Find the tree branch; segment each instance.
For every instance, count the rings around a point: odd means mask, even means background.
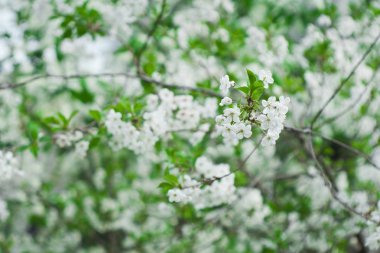
[[[54,78],[67,80],[71,79],[92,78],[117,77],[133,78],[137,79],[154,84],[160,87],[177,90],[184,90],[191,91],[208,95],[212,97],[220,98],[224,97],[222,95],[209,89],[202,88],[198,87],[186,86],[182,86],[174,84],[167,83],[153,79],[146,75],[142,74],[138,74],[138,75],[120,72],[119,73],[110,73],[88,74],[77,74],[69,75],[49,74],[49,73],[36,76],[26,80],[19,83],[0,85],[0,90],[11,89],[16,89],[24,86],[39,80],[46,79]]]
[[[356,64],[349,74],[340,84],[334,91],[333,93],[321,108],[316,114],[312,120],[310,126],[311,130],[313,128],[314,124],[318,119],[323,112],[331,101],[332,101],[344,86],[350,79],[353,76],[357,69],[362,63],[366,58],[372,50],[380,38],[380,32],[376,37],[375,39],[366,51],[361,58]]]
[[[140,74],[141,57],[145,51],[146,50],[151,38],[153,37],[163,18],[163,17],[165,10],[166,4],[166,0],[162,0],[160,13],[159,14],[154,22],[152,27],[150,31],[149,31],[146,39],[143,45],[140,49],[136,54],[135,56],[136,60],[137,70]]]
[[[378,170],[380,170],[380,167],[374,163],[368,155],[359,150],[358,150],[347,144],[338,140],[328,137],[325,136],[319,133],[307,128],[306,129],[302,129],[286,126],[284,129],[290,132],[292,132],[303,135],[308,135],[310,134],[314,136],[317,136],[327,141],[335,144],[355,154],[364,158],[367,162]]]
[[[339,203],[348,211],[368,221],[370,221],[375,222],[370,219],[370,218],[368,214],[359,212],[359,211],[352,207],[338,196],[338,191],[334,188],[332,183],[329,179],[325,172],[326,168],[320,163],[317,157],[313,146],[312,139],[312,133],[309,134],[308,143],[308,151],[315,163],[326,186],[330,192],[333,198]]]
[[[357,104],[362,98],[367,91],[370,86],[371,82],[375,79],[377,72],[378,71],[375,71],[368,82],[366,84],[364,91],[359,95],[357,99],[356,99],[348,106],[339,112],[335,115],[322,121],[322,122],[314,128],[318,129],[328,123],[329,123],[333,122],[347,113],[354,108]]]

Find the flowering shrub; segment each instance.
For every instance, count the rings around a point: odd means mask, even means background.
[[[378,252],[380,248],[380,111],[380,77],[377,73],[380,65],[380,2],[363,0],[322,1],[282,0],[207,0],[156,0],[13,0],[0,3],[0,253],[48,253],[193,252],[200,253],[223,252]]]

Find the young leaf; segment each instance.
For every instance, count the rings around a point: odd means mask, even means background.
[[[54,116],[51,116],[44,118],[43,121],[48,124],[51,125],[59,125],[62,123]]]
[[[249,77],[250,86],[250,88],[252,84],[253,85],[256,81],[257,80],[256,76],[252,71],[247,69],[246,72],[247,70],[248,79]]]
[[[263,95],[264,91],[264,87],[257,87],[257,88],[253,90],[251,97],[254,100],[259,100],[262,95]]]
[[[90,110],[89,113],[90,116],[97,121],[101,121],[102,116],[100,112],[101,111],[95,110]]]
[[[164,179],[170,184],[174,185],[174,186],[178,185],[178,178],[175,176],[171,174],[168,174],[164,176]]]
[[[163,182],[159,184],[158,188],[161,188],[165,193],[169,191],[169,190],[174,188],[175,187],[171,184],[167,182]]]
[[[248,94],[250,90],[247,86],[243,86],[239,87],[234,88],[238,90],[239,90],[245,94]]]
[[[96,136],[97,137],[92,138],[90,142],[89,147],[91,149],[95,148],[99,143],[100,141],[100,137]]]
[[[29,146],[29,148],[34,157],[38,157],[39,149],[38,143],[36,142],[35,142]]]
[[[262,81],[259,80],[255,82],[252,86],[251,97],[253,100],[257,100],[261,97],[264,92],[264,85]]]
[[[38,139],[39,128],[37,124],[31,122],[31,123],[28,124],[28,135],[31,141],[32,142],[36,142]]]

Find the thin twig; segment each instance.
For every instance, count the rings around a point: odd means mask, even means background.
[[[170,89],[179,90],[186,90],[204,94],[207,95],[218,98],[224,97],[220,94],[211,90],[199,87],[187,86],[182,86],[175,84],[166,83],[158,80],[153,79],[147,75],[139,74],[139,75],[120,72],[115,73],[110,73],[88,74],[77,74],[69,75],[49,74],[49,73],[36,76],[26,80],[19,83],[11,83],[3,85],[0,85],[0,90],[11,89],[16,89],[22,87],[39,80],[46,79],[54,78],[67,80],[70,79],[93,78],[114,77],[119,77],[132,78],[139,79],[146,82],[154,84],[161,87]]]
[[[220,180],[231,175],[236,172],[243,169],[244,166],[249,159],[256,151],[262,142],[263,138],[262,136],[258,143],[254,146],[253,150],[249,153],[241,163],[239,167],[222,176],[218,177],[214,177],[209,179],[204,179],[203,178],[202,183],[210,184],[214,182],[215,181]],[[200,183],[198,184],[197,184],[181,188],[183,189],[197,187],[199,187],[203,185]]]
[[[165,10],[166,4],[166,0],[162,0],[160,12],[153,24],[153,25],[151,29],[148,33],[147,37],[143,45],[140,49],[135,55],[137,63],[136,65],[138,66],[138,72],[140,69],[141,61],[141,57],[145,51],[146,50],[151,38],[153,37],[163,18],[163,17]]]
[[[319,137],[327,141],[335,144],[355,154],[364,158],[367,162],[378,170],[380,170],[380,167],[371,160],[370,156],[357,149],[356,149],[349,145],[345,143],[340,141],[323,135],[317,132],[313,131],[308,128],[302,129],[287,126],[286,125],[285,130],[296,133],[304,135],[313,134],[311,135]]]
[[[310,132],[308,143],[308,150],[317,167],[326,186],[330,192],[333,198],[339,203],[348,211],[368,221],[370,221],[374,222],[368,216],[368,214],[359,212],[359,211],[352,207],[346,202],[341,199],[338,195],[338,191],[334,188],[332,183],[329,179],[325,172],[326,168],[324,168],[322,164],[319,161],[317,157],[313,146],[312,139],[312,135]]]
[[[362,63],[366,58],[372,50],[380,38],[380,32],[376,37],[375,39],[366,51],[361,58],[356,64],[349,74],[340,84],[334,91],[333,93],[321,108],[316,114],[312,120],[310,126],[311,130],[313,128],[314,124],[318,119],[328,105],[336,96],[339,92],[344,86],[351,78],[353,76],[357,69]]]
[[[334,122],[336,120],[343,116],[347,113],[354,108],[368,90],[371,85],[370,85],[376,77],[377,71],[375,71],[372,75],[369,81],[365,84],[365,88],[363,92],[348,106],[333,116],[324,120],[318,125],[314,128],[318,129],[324,125],[328,123]]]

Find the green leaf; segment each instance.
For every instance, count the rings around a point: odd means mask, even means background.
[[[250,88],[252,84],[253,85],[257,80],[256,76],[252,71],[247,69],[246,72],[247,70],[248,79],[249,77],[250,86]]]
[[[57,112],[59,113],[57,114],[59,119],[60,119],[63,124],[63,125],[65,129],[68,125],[69,121],[61,112]]]
[[[79,90],[70,89],[71,96],[76,99],[84,103],[91,103],[93,102],[95,97],[93,93],[88,89],[86,80],[84,79],[80,79],[80,85],[81,89]]]
[[[59,119],[54,116],[50,116],[45,118],[42,120],[46,123],[50,125],[60,125],[61,123]]]
[[[254,100],[259,100],[260,98],[263,94],[265,89],[264,90],[264,85],[262,81],[259,80],[257,81],[252,85],[251,98]]]
[[[167,182],[163,182],[159,184],[158,187],[159,189],[160,187],[163,191],[164,192],[166,193],[170,190],[174,188],[174,185],[171,184]]]
[[[158,186],[158,188],[171,188],[169,189],[173,188],[173,185],[167,182],[161,182]]]
[[[175,176],[171,174],[168,174],[164,176],[164,178],[168,183],[173,185],[175,186],[179,184],[178,182],[178,178]]]
[[[89,147],[91,149],[95,148],[100,142],[100,137],[96,136],[97,137],[92,138],[90,142]]]
[[[100,121],[101,121],[102,116],[100,112],[101,111],[95,110],[90,110],[89,113],[90,116],[94,119],[99,122]]]
[[[32,142],[36,142],[38,139],[39,128],[37,124],[31,122],[31,123],[28,124],[28,135],[31,141]]]
[[[260,98],[263,94],[265,89],[263,88],[265,87],[259,87],[255,89],[252,93],[251,97],[252,99],[257,101],[257,100],[261,99]]]
[[[234,88],[242,92],[247,95],[249,94],[250,89],[246,86],[240,86],[242,87],[238,87]]]
[[[79,111],[78,110],[74,110],[76,111],[73,111],[70,115],[68,119],[69,124],[73,118],[77,115]]]
[[[35,142],[31,145],[30,145],[29,149],[34,156],[37,157],[38,157],[39,149],[38,144],[39,143]]]

